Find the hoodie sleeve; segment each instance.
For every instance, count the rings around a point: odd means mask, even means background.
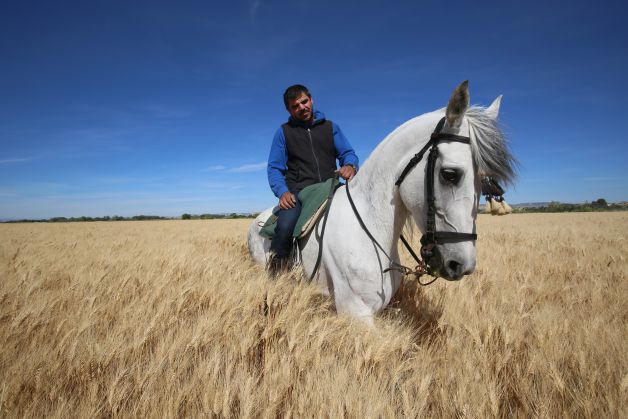
[[[283,130],[280,126],[275,135],[271,147],[268,160],[267,173],[269,184],[276,197],[280,198],[282,194],[289,191],[285,179],[285,174],[287,170],[287,152]]]
[[[341,167],[350,164],[354,166],[357,170],[358,168],[359,160],[354,150],[342,132],[339,126],[334,122],[332,122],[334,143],[336,151],[337,158]]]

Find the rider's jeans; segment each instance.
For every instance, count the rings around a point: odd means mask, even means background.
[[[278,217],[274,235],[271,242],[270,250],[278,256],[281,257],[288,257],[292,249],[292,243],[293,231],[301,211],[301,203],[297,196],[295,207],[285,210],[279,210],[276,214]]]

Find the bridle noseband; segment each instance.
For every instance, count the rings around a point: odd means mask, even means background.
[[[426,172],[425,184],[428,205],[427,209],[426,230],[421,239],[421,254],[422,260],[418,257],[404,237],[400,236],[402,242],[419,265],[413,270],[392,260],[366,227],[356,208],[349,191],[349,182],[346,186],[346,190],[349,201],[359,223],[370,239],[384,254],[390,260],[390,267],[382,272],[397,270],[405,274],[413,274],[419,279],[421,275],[428,274],[435,276],[434,280],[424,284],[419,281],[420,285],[427,285],[431,283],[438,277],[433,268],[428,264],[429,260],[433,256],[432,249],[438,244],[471,240],[477,240],[477,234],[441,231],[436,231],[436,203],[434,191],[436,178],[435,173],[435,165],[439,155],[438,144],[443,141],[456,142],[470,144],[470,138],[448,133],[440,133],[445,123],[446,118],[444,116],[437,125],[429,140],[419,152],[413,156],[401,173],[395,184],[398,188],[408,174],[422,159],[425,153],[429,150]]]

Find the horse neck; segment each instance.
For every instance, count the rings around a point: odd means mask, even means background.
[[[429,139],[430,135],[438,121],[442,117],[443,111],[436,111],[410,120],[395,130],[376,148],[349,185],[352,195],[360,214],[374,234],[385,248],[391,249],[396,246],[397,240],[407,219],[409,212],[402,201],[395,183],[400,173],[413,155],[421,149]],[[415,170],[421,170],[425,162],[421,161]]]

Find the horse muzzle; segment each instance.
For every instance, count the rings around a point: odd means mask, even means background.
[[[440,277],[450,281],[457,281],[461,279],[466,275],[473,273],[475,269],[475,257],[471,258],[467,257],[461,257],[460,252],[454,251],[450,251],[441,245],[427,244],[421,249],[421,253],[432,275]]]

